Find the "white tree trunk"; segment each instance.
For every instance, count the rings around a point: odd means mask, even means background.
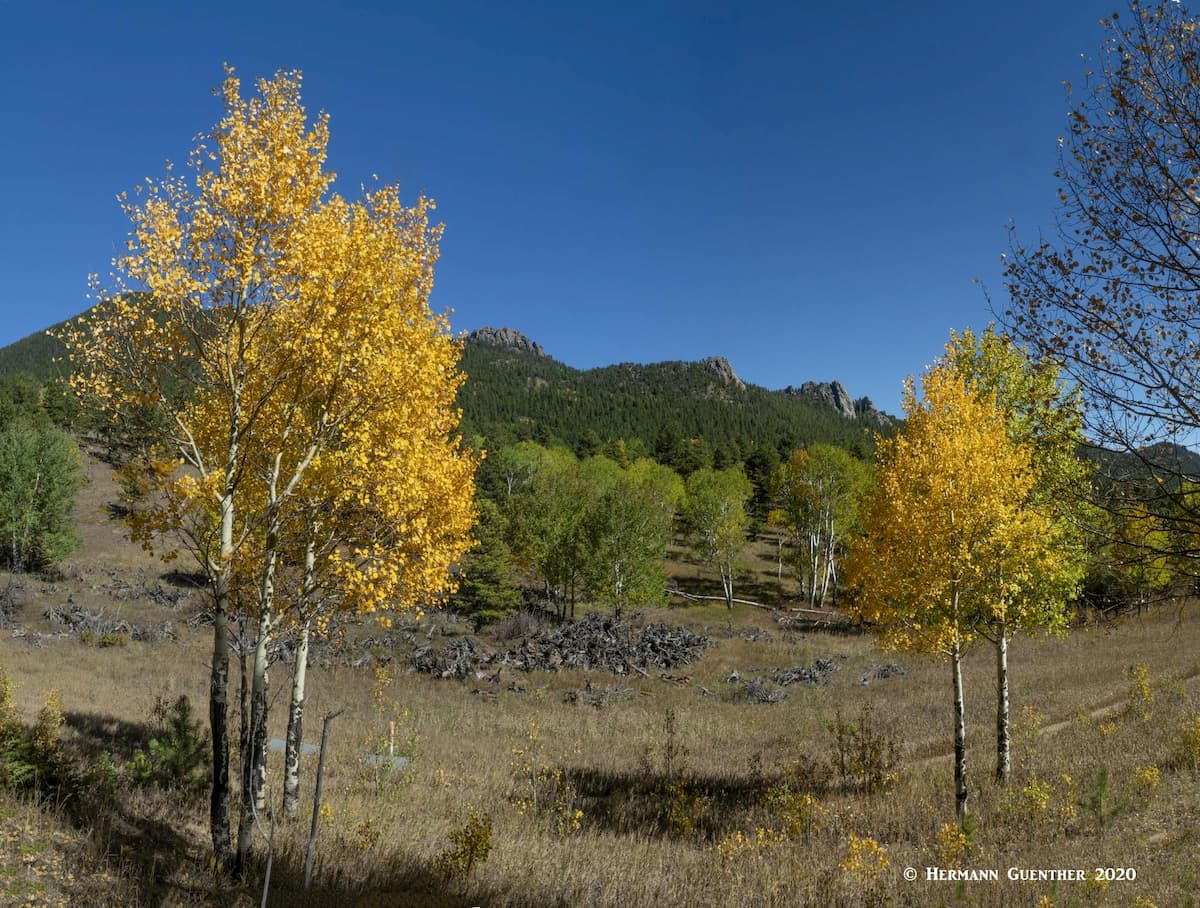
[[[288,725],[285,746],[285,765],[283,810],[286,817],[296,816],[299,810],[300,792],[300,780],[299,765],[305,697],[306,674],[310,635],[310,623],[306,620],[302,625],[299,643],[296,650],[291,698],[288,717]]]
[[[1007,629],[1005,624],[1001,622],[996,642],[997,674],[997,756],[996,781],[1001,785],[1008,785],[1011,775],[1010,731],[1009,724],[1009,690],[1007,672]]]
[[[960,826],[965,822],[968,812],[968,799],[965,719],[960,644],[956,641],[951,652],[951,657],[953,677],[955,726],[954,735],[954,778],[956,815]]]

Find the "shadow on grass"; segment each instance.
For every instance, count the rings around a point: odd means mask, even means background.
[[[671,774],[648,772],[643,768],[627,771],[574,768],[564,772],[581,800],[586,824],[602,832],[670,838],[719,840],[732,831],[745,825],[747,815],[761,809],[770,788],[780,780],[758,774],[707,775],[684,771]]]
[[[132,722],[111,716],[93,713],[67,712],[64,716],[66,726],[76,733],[78,737],[76,744],[86,762],[92,764],[104,754],[119,757],[125,761],[131,760],[135,750],[145,749],[150,738],[154,736],[155,730],[148,722]]]
[[[352,843],[338,840],[318,840],[312,888],[304,890],[303,852],[282,849],[274,858],[267,904],[281,908],[322,908],[335,905],[350,908],[458,908],[502,903],[521,908],[568,908],[568,903],[561,899],[520,890],[527,886],[536,885],[536,881],[522,880],[519,887],[499,889],[470,879],[454,880],[433,872],[428,863],[406,855],[372,853],[367,856]],[[258,854],[244,889],[260,902],[265,872],[265,854]]]
[[[76,739],[49,749],[37,743],[31,730],[23,728],[8,737],[6,749],[36,769],[19,788],[43,805],[60,811],[72,825],[88,834],[97,853],[118,867],[137,892],[137,905],[154,907],[174,903],[189,888],[174,878],[182,865],[198,870],[202,879],[204,863],[191,851],[191,842],[179,831],[180,804],[175,802],[184,795],[157,793],[157,800],[139,797],[139,789],[120,786],[114,762],[105,762],[105,755],[129,753],[149,739],[151,727],[96,714],[68,713],[65,722],[78,734]],[[199,886],[192,891],[202,898],[209,888]]]
[[[187,589],[202,589],[207,587],[208,583],[206,575],[199,571],[183,571],[176,568],[159,575],[163,581],[177,587]]]

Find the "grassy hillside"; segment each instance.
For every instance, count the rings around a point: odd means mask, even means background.
[[[664,672],[618,674],[573,668],[527,673],[512,669],[445,680],[409,670],[416,648],[463,646],[470,627],[443,617],[376,638],[347,657],[321,650],[312,667],[305,739],[316,743],[325,713],[347,710],[333,723],[312,891],[302,886],[314,758],[304,759],[304,821],[276,824],[269,905],[621,907],[661,905],[799,905],[1158,906],[1193,904],[1200,894],[1197,830],[1200,826],[1200,611],[1192,604],[1115,624],[1076,627],[1066,638],[1018,638],[1011,651],[1015,782],[1007,791],[992,784],[994,656],[986,647],[972,650],[965,666],[973,832],[961,838],[953,825],[950,678],[942,662],[880,652],[869,637],[796,628],[789,611],[688,604],[632,619],[689,626],[714,642],[698,661]],[[55,773],[41,801],[0,789],[0,904],[259,905],[266,862],[256,863],[240,886],[218,885],[209,869],[206,796],[137,782],[130,765],[161,728],[155,706],[186,693],[203,714],[212,634],[187,622],[205,599],[182,575],[126,542],[112,515],[117,492],[108,467],[92,458],[78,507],[85,547],[54,578],[11,577],[7,626],[0,634],[0,664],[14,682],[16,712],[31,726],[51,689],[59,691],[65,723],[57,735]],[[147,628],[171,620],[178,639],[100,645],[43,618],[44,609],[68,604]],[[820,683],[792,682],[777,703],[761,702],[744,682],[822,660],[835,666]],[[1133,868],[1135,879],[1061,882],[1010,880],[1007,868]],[[454,856],[471,815],[490,820],[489,849],[468,873]],[[389,774],[366,763],[393,719],[408,768]],[[998,880],[957,882],[927,878],[926,869],[995,869]],[[521,645],[521,629],[474,638],[486,650]],[[277,799],[281,766],[272,754],[268,791]],[[283,736],[284,709],[273,709],[270,735]],[[89,787],[53,787],[75,770]],[[279,690],[289,681],[282,663],[270,675]],[[688,565],[697,580],[716,581],[699,566]]]

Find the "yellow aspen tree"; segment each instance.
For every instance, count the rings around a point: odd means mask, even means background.
[[[875,632],[886,647],[927,653],[948,659],[952,672],[954,724],[954,776],[956,816],[964,822],[968,811],[966,736],[961,662],[964,651],[977,640],[980,615],[995,608],[1031,582],[1034,574],[1052,574],[1061,555],[1051,543],[1049,520],[1025,504],[1037,478],[1029,449],[1010,440],[1005,419],[993,396],[980,394],[955,370],[942,366],[931,369],[922,380],[923,398],[919,400],[912,379],[907,383],[904,406],[907,419],[903,432],[879,443],[876,488],[865,515],[864,534],[852,547],[846,568],[848,587],[854,591],[851,613]]]
[[[1024,503],[1050,519],[1051,542],[1063,556],[1051,574],[1032,577],[1022,588],[1010,587],[1008,597],[994,599],[991,608],[980,615],[979,632],[995,647],[997,706],[996,737],[996,782],[1005,786],[1011,777],[1008,652],[1010,637],[1017,631],[1061,632],[1066,628],[1068,603],[1078,592],[1085,570],[1085,526],[1093,523],[1091,465],[1081,457],[1083,413],[1079,394],[1062,384],[1059,367],[1047,359],[1033,360],[1023,348],[990,327],[977,337],[970,329],[952,333],[941,362],[955,370],[981,393],[993,395],[1004,416],[1010,441],[1028,447],[1037,477]]]
[[[170,175],[161,180],[146,179],[133,197],[119,197],[132,226],[125,253],[113,260],[116,282],[102,303],[63,336],[74,364],[72,385],[124,438],[134,440],[129,474],[146,489],[164,492],[152,508],[141,511],[134,533],[145,540],[160,530],[175,530],[208,578],[213,594],[214,632],[210,687],[210,724],[213,745],[211,835],[218,864],[231,866],[227,713],[229,622],[232,606],[233,559],[248,533],[237,503],[247,476],[246,449],[264,402],[246,389],[255,347],[274,308],[292,292],[290,277],[279,268],[298,226],[315,207],[333,176],[323,170],[329,127],[323,115],[310,127],[299,99],[299,75],[283,73],[272,82],[260,81],[258,97],[242,99],[239,80],[229,71],[221,89],[226,115],[188,157],[192,180]],[[188,508],[189,501],[205,496],[212,508]]]
[[[218,862],[231,867],[227,711],[229,620],[234,617],[257,630],[237,867],[249,853],[257,776],[260,780],[266,719],[266,651],[282,610],[278,587],[281,558],[300,558],[286,534],[314,504],[313,489],[339,489],[327,506],[326,530],[357,525],[341,513],[348,506],[380,509],[392,523],[387,546],[353,537],[330,544],[329,560],[366,603],[397,590],[396,576],[423,579],[427,591],[470,543],[473,458],[461,453],[455,437],[458,348],[444,318],[427,306],[440,229],[428,224],[429,200],[406,208],[394,187],[382,187],[354,204],[327,192],[334,176],[323,169],[329,126],[324,114],[310,127],[300,96],[300,74],[281,71],[246,101],[231,70],[222,88],[226,115],[189,158],[194,180],[148,181],[126,210],[133,223],[128,253],[116,260],[117,290],[65,339],[75,362],[75,388],[139,441],[130,448],[129,476],[141,486],[145,501],[132,515],[133,534],[145,542],[172,532],[206,572],[214,593],[214,646],[209,708],[214,740],[211,830]],[[376,483],[375,468],[390,479]]]
[[[283,526],[293,508],[311,515],[314,503],[323,501],[337,519],[325,522],[333,537],[329,562],[356,611],[371,610],[402,589],[412,596],[432,596],[447,585],[449,568],[470,546],[475,459],[462,452],[453,433],[459,417],[453,401],[462,378],[457,368],[459,351],[444,317],[433,314],[428,306],[439,231],[428,224],[429,200],[421,199],[411,208],[402,204],[396,187],[384,187],[351,204],[335,195],[323,201],[295,234],[290,271],[298,276],[292,296],[275,310],[258,348],[273,359],[252,373],[272,378],[275,390],[266,396],[252,455],[254,513],[262,516],[257,562],[256,643],[253,663],[249,758],[243,773],[243,803],[261,807],[265,791],[266,681],[268,647],[286,602],[277,602],[277,569],[284,543]],[[249,853],[253,837],[253,816],[244,808],[239,825],[239,866]],[[372,534],[362,540],[360,526],[347,513],[371,513]],[[279,358],[304,365],[284,374],[272,365]]]

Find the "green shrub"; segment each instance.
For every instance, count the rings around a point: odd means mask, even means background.
[[[143,784],[153,783],[165,787],[176,787],[191,791],[197,791],[205,787],[208,779],[207,764],[208,737],[201,729],[201,722],[192,719],[192,708],[188,696],[182,695],[169,708],[161,697],[154,710],[155,717],[162,727],[161,733],[150,739],[146,750],[136,750],[128,772],[133,780]]]
[[[46,422],[16,419],[0,428],[0,560],[16,571],[43,569],[73,551],[79,543],[70,517],[75,494],[81,483],[78,451],[70,436]]]

